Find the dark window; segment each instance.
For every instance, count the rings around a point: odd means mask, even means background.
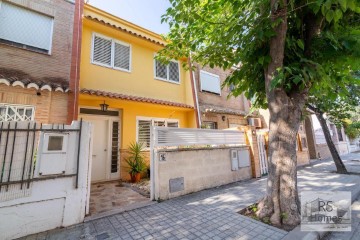
[[[203,122],[201,128],[206,129],[217,129],[217,123],[215,122]]]
[[[112,143],[111,162],[111,173],[115,173],[118,172],[118,166],[119,148],[119,122],[115,121],[114,121],[112,125]]]
[[[335,128],[337,129],[338,137],[339,142],[340,141],[344,141],[342,133],[341,128]]]

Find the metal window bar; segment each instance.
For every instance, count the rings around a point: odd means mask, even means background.
[[[0,167],[1,171],[0,176],[0,193],[5,189],[6,193],[9,189],[9,186],[14,185],[19,185],[19,189],[22,190],[25,185],[28,190],[31,182],[59,178],[72,177],[76,177],[75,187],[78,187],[79,164],[79,160],[81,149],[81,140],[82,118],[77,129],[67,129],[64,124],[52,124],[50,128],[44,128],[43,125],[31,122],[20,122],[0,122],[0,151],[3,155],[0,159]],[[76,173],[51,176],[33,177],[35,168],[34,164],[35,156],[37,151],[36,147],[37,139],[41,132],[63,133],[64,132],[77,132],[78,134],[77,165]],[[15,161],[15,155],[19,156],[19,152],[24,151],[20,161]],[[22,138],[25,144],[19,144],[18,142]],[[24,136],[18,136],[22,133]]]

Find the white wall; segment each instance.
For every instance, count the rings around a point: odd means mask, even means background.
[[[77,190],[75,187],[76,177],[61,178],[38,181],[34,181],[31,185],[29,196],[6,201],[0,202],[0,239],[12,239],[48,230],[59,227],[64,227],[82,222],[85,216],[85,212],[87,203],[89,162],[91,162],[90,146],[91,136],[91,128],[89,123],[83,122],[82,127],[80,153],[78,186]],[[39,176],[39,169],[44,162],[49,160],[57,161],[59,157],[65,161],[65,174],[71,174],[76,173],[77,165],[77,146],[78,132],[68,132],[67,151],[62,155],[48,157],[41,149],[44,140],[41,136],[34,176],[34,178],[48,177],[44,175]],[[80,122],[73,122],[72,126],[66,126],[69,128],[78,128]]]

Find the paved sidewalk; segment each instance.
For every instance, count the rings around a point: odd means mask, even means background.
[[[23,239],[142,239],[256,239],[282,239],[288,232],[267,225],[243,216],[236,212],[258,200],[265,194],[266,178],[240,182],[199,192],[131,211],[95,220],[63,229],[59,229],[31,236]],[[360,176],[352,175],[342,175],[331,173],[336,168],[330,159],[325,161],[315,161],[314,165],[305,167],[299,170],[298,175],[300,192],[304,190],[342,190],[355,191],[360,180]],[[355,159],[360,159],[360,153],[345,156],[345,164],[351,172],[360,172],[360,162],[350,160]]]

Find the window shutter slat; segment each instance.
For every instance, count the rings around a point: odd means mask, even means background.
[[[144,144],[144,147],[150,147],[150,133],[151,121],[149,120],[139,120],[138,123],[138,142]]]
[[[114,63],[114,67],[115,67],[127,70],[129,71],[130,69],[130,46],[126,46],[115,42],[115,50]]]
[[[99,63],[109,66],[111,66],[111,49],[112,41],[107,39],[102,38],[98,36],[95,36],[94,39],[93,59],[93,61]]]

